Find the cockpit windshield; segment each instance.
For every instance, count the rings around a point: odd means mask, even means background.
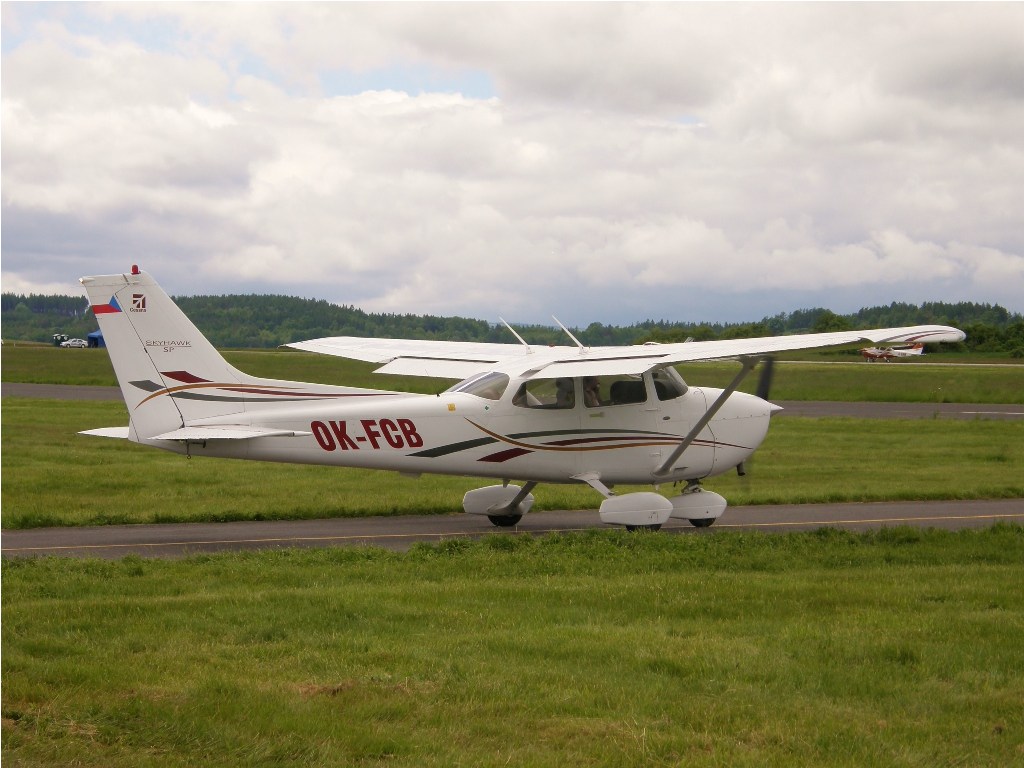
[[[489,400],[499,400],[504,393],[510,382],[510,377],[506,374],[495,372],[489,372],[476,375],[462,381],[447,390],[448,393],[458,392],[471,394]]]
[[[658,399],[662,401],[674,399],[686,394],[688,387],[676,369],[671,367],[657,369],[653,372],[652,377]]]

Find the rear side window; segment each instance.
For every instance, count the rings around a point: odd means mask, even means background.
[[[546,409],[572,409],[575,405],[575,387],[574,380],[570,378],[560,378],[556,379],[536,379],[524,382],[513,398],[513,405],[520,407]]]

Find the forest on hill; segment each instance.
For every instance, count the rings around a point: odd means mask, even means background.
[[[349,336],[499,342],[513,342],[512,336],[504,326],[477,319],[408,314],[368,313],[351,306],[333,304],[326,301],[285,296],[284,295],[242,295],[174,297],[177,304],[218,348],[270,348],[291,342],[327,336]],[[802,309],[746,323],[675,323],[668,321],[647,321],[627,326],[611,326],[596,322],[572,332],[586,345],[623,345],[653,341],[664,342],[777,335],[874,327],[891,327],[933,323],[953,325],[966,331],[969,340],[962,346],[970,350],[1024,357],[1024,317],[995,304],[928,302],[921,305],[894,302],[889,305],[868,308],[843,316],[824,308]],[[83,338],[98,327],[84,298],[70,296],[3,293],[1,323],[3,339],[50,342],[55,332]],[[536,344],[568,344],[563,330],[534,324],[515,328],[528,342]]]

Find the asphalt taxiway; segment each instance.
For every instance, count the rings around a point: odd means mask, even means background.
[[[50,528],[4,531],[0,540],[3,556],[59,556],[117,558],[132,554],[147,557],[177,557],[210,552],[298,547],[371,546],[403,551],[418,543],[436,543],[457,538],[474,539],[499,532],[514,535],[539,535],[572,532],[603,526],[595,510],[533,512],[525,516],[517,527],[497,530],[486,518],[462,514],[438,516],[408,516],[289,521],[261,521]],[[954,529],[985,527],[1001,521],[1024,524],[1024,499],[951,501],[805,505],[776,505],[732,507],[711,528],[697,529],[685,521],[671,520],[658,535],[709,535],[728,530],[776,532],[810,530],[825,527],[861,530],[890,526],[912,526]]]

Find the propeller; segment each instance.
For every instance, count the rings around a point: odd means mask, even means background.
[[[774,373],[774,357],[766,357],[762,362],[762,368],[756,391],[756,396],[764,400],[769,400],[769,395]]]
[[[762,367],[756,390],[756,396],[767,402],[769,399],[771,386],[773,381],[775,361],[773,357],[765,357],[762,362]],[[742,462],[736,466],[737,475],[740,477],[746,477],[752,465],[753,455],[746,461]]]

